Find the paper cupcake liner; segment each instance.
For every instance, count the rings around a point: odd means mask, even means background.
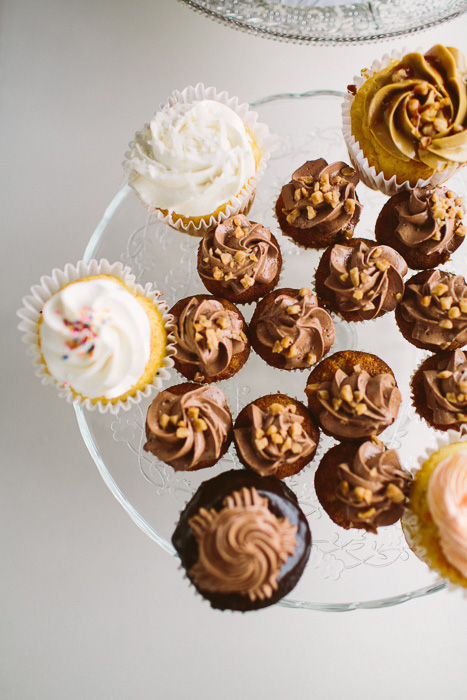
[[[174,212],[166,215],[150,202],[142,200],[152,215],[162,222],[171,227],[194,236],[202,236],[204,232],[212,228],[227,218],[240,213],[247,213],[253,201],[257,185],[265,170],[271,154],[277,144],[277,137],[271,134],[268,126],[258,121],[258,114],[249,108],[248,104],[239,102],[237,97],[229,98],[227,92],[217,92],[214,87],[205,87],[201,82],[194,86],[189,86],[182,91],[174,91],[165,104],[161,105],[160,109],[166,109],[177,104],[189,104],[203,100],[212,100],[224,104],[235,112],[254,135],[261,155],[255,174],[235,197],[228,202],[217,215],[203,216],[199,222],[190,221],[188,216],[183,220]],[[127,170],[131,169],[130,161],[126,160],[124,165]],[[126,153],[126,158],[130,159],[130,153]]]
[[[349,93],[345,97],[342,105],[343,135],[352,165],[357,172],[362,182],[372,189],[377,190],[391,196],[403,190],[412,190],[418,187],[423,187],[429,184],[434,185],[439,185],[450,179],[463,165],[454,165],[440,173],[434,173],[428,180],[419,179],[415,185],[410,185],[409,181],[397,182],[395,175],[388,179],[384,177],[384,173],[378,173],[375,167],[370,165],[359,144],[351,132],[351,122],[350,111],[355,96]],[[388,67],[391,61],[400,61],[409,50],[403,48],[402,51],[393,50],[390,54],[385,54],[381,60],[375,60],[369,68],[362,71],[363,75],[353,77],[353,83],[358,91],[369,78]]]
[[[111,263],[103,259],[99,261],[93,259],[88,263],[81,261],[75,265],[67,264],[63,271],[55,267],[50,276],[41,277],[39,285],[34,285],[27,296],[22,299],[23,306],[16,314],[22,319],[17,328],[25,334],[21,338],[28,346],[27,352],[32,358],[36,374],[43,384],[54,384],[59,392],[59,396],[69,403],[75,403],[90,411],[97,409],[100,413],[116,414],[120,409],[127,411],[155,390],[160,390],[163,382],[169,379],[170,375],[169,369],[174,365],[172,357],[175,353],[174,338],[171,329],[173,318],[168,312],[168,307],[160,292],[152,288],[150,282],[144,286],[137,283],[134,275],[129,267],[124,267],[121,262]],[[94,402],[89,398],[85,398],[73,392],[71,388],[65,387],[50,374],[45,366],[39,344],[38,325],[44,303],[65,285],[83,278],[98,275],[111,275],[123,281],[127,287],[135,293],[143,296],[152,301],[160,312],[167,331],[166,357],[153,380],[135,394],[115,403],[98,401]]]

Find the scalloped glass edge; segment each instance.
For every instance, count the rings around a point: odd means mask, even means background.
[[[400,5],[390,0],[378,0],[350,3],[345,5],[317,7],[286,6],[261,0],[254,3],[235,0],[224,0],[221,10],[219,3],[211,0],[178,0],[193,10],[205,15],[218,22],[254,35],[264,36],[271,39],[298,43],[347,44],[370,43],[425,31],[442,23],[454,19],[467,11],[467,2],[461,0],[449,2],[449,9],[439,9],[438,14],[430,15],[426,19],[426,6],[424,13],[407,20],[405,25],[397,26],[401,21]],[[362,25],[368,25],[367,29],[361,29]],[[335,26],[340,20],[341,28]]]
[[[125,497],[110,473],[100,455],[86,420],[84,409],[75,401],[74,407],[79,429],[84,442],[105,484],[115,498],[125,510],[136,525],[165,551],[174,558],[178,560],[178,556],[173,546],[158,534],[138,512]],[[326,612],[344,612],[361,609],[379,609],[396,605],[447,589],[449,583],[442,579],[420,589],[416,589],[408,593],[382,599],[375,599],[367,601],[330,604],[299,601],[287,598],[281,600],[276,604],[286,608],[312,610]],[[101,220],[93,232],[85,249],[83,260],[87,262],[94,257],[96,250],[113,215],[124,200],[132,191],[128,185],[124,185],[117,193],[107,207]],[[268,96],[251,103],[250,106],[254,108],[262,104],[283,99],[299,99],[308,97],[329,95],[344,98],[344,92],[330,90],[316,90],[303,93],[284,93]]]

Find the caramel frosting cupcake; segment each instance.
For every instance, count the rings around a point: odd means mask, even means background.
[[[416,269],[427,269],[436,267],[448,261],[451,255],[463,242],[467,229],[462,220],[465,214],[464,199],[445,187],[419,187],[410,192],[402,192],[395,195],[387,201],[378,217],[375,228],[375,236],[378,243],[392,246],[403,256],[409,267]]]
[[[180,300],[171,310],[175,320],[174,330],[176,353],[174,357],[175,368],[188,379],[207,383],[227,379],[240,370],[249,356],[249,348],[246,322],[240,312],[230,301],[206,295],[198,295]]]
[[[231,470],[203,483],[182,513],[172,539],[188,578],[201,596],[208,600],[213,608],[246,611],[260,609],[274,604],[292,590],[302,574],[310,554],[311,535],[307,521],[292,491],[283,483],[272,477],[262,477],[244,470]]]
[[[263,476],[274,476],[281,479],[299,472],[313,457],[316,451],[319,439],[319,431],[303,404],[282,394],[275,394],[258,398],[243,409],[238,416],[234,428],[234,439],[237,453],[242,464]]]
[[[316,270],[316,289],[319,299],[333,311],[340,314],[344,320],[353,322],[373,319],[394,310],[404,294],[404,276],[407,272],[407,266],[401,255],[388,246],[375,245],[374,242],[364,239],[355,239],[343,245],[336,244],[325,251]]]
[[[203,237],[198,250],[198,270],[201,280],[208,291],[236,303],[249,303],[255,301],[273,289],[279,278],[282,266],[282,258],[278,242],[267,227],[255,222],[251,222],[242,214],[227,219]]]
[[[359,444],[351,443],[341,443],[328,451],[321,461],[315,476],[315,487],[318,499],[326,512],[335,523],[346,529],[354,527],[376,533],[378,527],[391,525],[401,518],[413,477],[401,465],[396,450],[388,448],[378,440],[372,439]]]
[[[227,450],[231,439],[232,420],[225,396],[221,390],[214,386],[200,386],[191,382],[173,386],[159,393],[153,401],[148,410],[146,424],[146,442],[143,448],[178,471],[192,471],[213,466]]]
[[[299,289],[285,288],[270,293],[259,302],[250,323],[250,332],[252,345],[256,352],[269,364],[277,368],[289,370],[309,368],[324,357],[335,342],[335,326],[330,314],[318,305],[318,300],[308,288]]]
[[[415,275],[407,282],[404,297],[395,314],[396,321],[403,336],[411,343],[418,348],[435,351],[444,350],[452,350],[463,346],[467,341],[467,284],[462,276],[436,269],[423,271]]]
[[[306,389],[309,410],[318,420],[322,431],[338,440],[359,440],[363,438],[377,435],[393,423],[397,416],[401,400],[401,395],[391,369],[378,357],[369,353],[353,351],[342,351],[330,356],[317,365],[311,372]]]
[[[294,172],[290,183],[283,187],[276,205],[276,214],[282,231],[300,245],[313,248],[323,248],[337,241],[352,237],[355,226],[359,219],[362,207],[358,200],[355,189],[359,179],[354,169],[343,162],[328,164],[323,158],[313,161],[308,161]]]
[[[467,357],[464,351],[460,349],[433,355],[424,361],[413,376],[412,385],[413,403],[419,415],[426,420],[428,424],[437,429],[445,431],[451,429],[460,430],[463,424],[467,423]]]

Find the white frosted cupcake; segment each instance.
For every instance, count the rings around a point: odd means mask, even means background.
[[[151,393],[151,388],[161,388],[161,380],[169,378],[167,368],[173,366],[173,338],[170,334],[170,318],[165,302],[159,299],[160,294],[149,286],[143,287],[135,283],[134,275],[120,263],[109,264],[107,260],[93,261],[88,264],[80,262],[75,266],[67,265],[64,271],[54,270],[51,277],[42,277],[39,285],[31,288],[31,295],[23,299],[24,308],[17,313],[23,319],[18,328],[26,333],[22,338],[30,347],[37,373],[44,383],[53,383],[69,402],[77,400],[88,409],[98,408],[102,412],[116,412],[121,406],[127,409]]]
[[[217,93],[215,89],[199,84],[179,92],[174,92],[168,101],[136,135],[124,162],[129,184],[152,214],[165,223],[192,235],[200,235],[226,218],[248,210],[253,200],[257,183],[264,170],[275,140],[270,134],[267,126],[257,122],[257,115],[244,104],[239,104],[237,98],[229,98],[225,92]]]

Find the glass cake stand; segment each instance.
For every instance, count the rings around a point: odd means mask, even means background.
[[[186,5],[218,21],[250,33],[276,39],[301,43],[335,44],[373,42],[405,35],[427,29],[454,18],[467,10],[467,0],[417,0],[370,0],[352,3],[347,0],[182,0]]]
[[[285,607],[333,611],[390,606],[443,589],[447,585],[410,551],[399,523],[382,529],[375,535],[357,529],[345,530],[335,525],[321,508],[314,491],[314,473],[322,455],[334,444],[334,440],[321,434],[317,455],[301,473],[287,480],[309,521],[313,539],[311,556],[301,580],[290,596],[279,603]],[[137,525],[169,554],[176,556],[170,540],[180,512],[201,482],[238,465],[233,447],[215,467],[195,472],[176,472],[143,450],[145,419],[150,398],[127,412],[121,411],[115,416],[85,411],[75,404],[78,423],[85,442],[107,486]],[[322,253],[297,247],[280,232],[273,210],[281,186],[289,180],[292,172],[306,160],[324,157],[330,162],[347,158],[340,126],[341,92],[318,91],[302,94],[284,94],[267,97],[253,104],[260,117],[279,137],[279,144],[259,185],[249,218],[271,227],[280,244],[284,260],[284,268],[279,286],[300,287],[313,285],[314,270]],[[113,262],[119,260],[130,266],[140,283],[153,282],[171,306],[180,298],[205,291],[196,270],[196,255],[199,239],[175,231],[149,217],[136,195],[125,186],[113,199],[87,245],[84,258],[106,258]],[[403,464],[410,469],[416,467],[425,449],[435,445],[437,433],[416,417],[410,401],[409,380],[414,370],[427,354],[412,347],[399,333],[392,313],[377,320],[358,324],[349,324],[336,318],[337,338],[331,352],[348,349],[365,350],[380,356],[394,371],[403,399],[397,421],[380,436],[387,446],[397,448]],[[309,372],[285,372],[270,367],[252,351],[248,362],[234,378],[218,383],[226,394],[234,418],[247,403],[264,394],[280,391],[307,403],[304,391]],[[364,208],[357,230],[358,236],[373,239],[374,222],[387,197],[360,184],[357,191]],[[463,244],[446,268],[467,274],[467,259]],[[458,175],[449,185],[464,197],[467,183]],[[254,304],[240,307],[247,320],[252,316]],[[173,370],[169,384],[186,381]]]

